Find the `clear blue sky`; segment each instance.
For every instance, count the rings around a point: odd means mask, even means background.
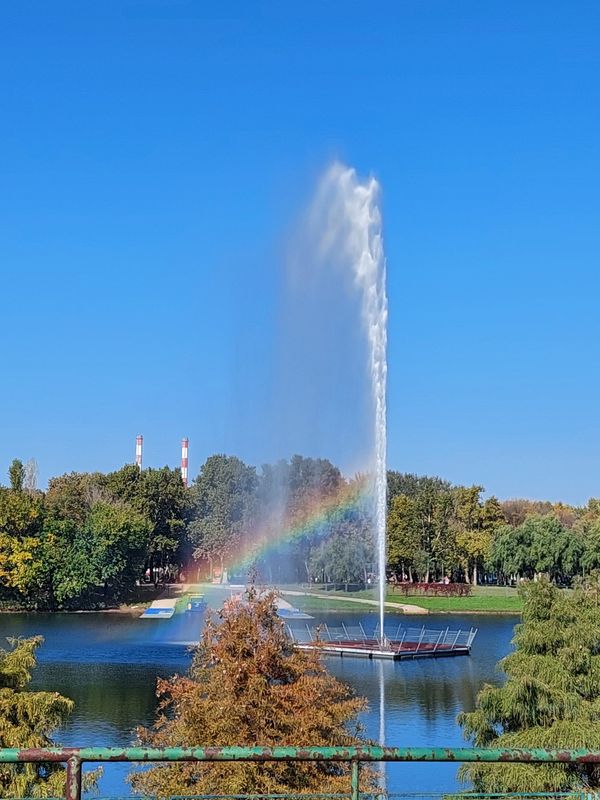
[[[211,452],[235,452],[254,464],[276,456],[263,403],[278,310],[278,254],[289,221],[322,167],[335,156],[382,180],[390,299],[389,461],[398,470],[440,474],[454,482],[480,483],[500,497],[527,496],[580,502],[600,493],[600,269],[600,48],[600,6],[595,2],[432,0],[207,3],[200,0],[104,0],[100,2],[3,2],[0,32],[0,269],[1,381],[0,404],[0,472],[16,457],[38,459],[41,479],[69,470],[113,469],[133,459],[135,434],[144,432],[146,465],[178,464],[180,436],[189,435],[192,475]]]

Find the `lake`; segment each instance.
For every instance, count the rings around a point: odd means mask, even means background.
[[[65,746],[123,746],[133,742],[135,725],[150,725],[156,707],[155,678],[186,672],[191,656],[185,643],[198,638],[203,618],[198,614],[180,614],[169,620],[142,620],[130,615],[103,613],[76,614],[8,614],[0,616],[0,637],[42,635],[46,639],[39,651],[39,664],[31,688],[57,691],[75,700],[75,710],[67,726],[55,736]],[[459,746],[465,743],[455,718],[461,710],[472,710],[477,692],[485,682],[499,683],[496,662],[509,652],[516,617],[497,615],[428,615],[427,628],[479,628],[470,657],[393,662],[331,657],[325,660],[329,669],[369,701],[369,708],[361,717],[366,737],[378,741],[382,732],[388,746]],[[457,788],[455,764],[387,764],[388,787],[390,791],[446,791]],[[114,796],[131,793],[124,780],[130,765],[106,764],[99,793]],[[317,620],[373,627],[373,613],[318,613]],[[422,622],[406,617],[397,619],[413,626]],[[220,593],[212,595],[213,605],[221,601]]]

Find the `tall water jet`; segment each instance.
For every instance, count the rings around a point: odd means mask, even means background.
[[[361,183],[355,170],[336,162],[326,172],[320,182],[309,216],[309,222],[314,234],[320,256],[324,263],[334,263],[345,269],[351,269],[354,283],[360,294],[362,323],[368,342],[369,366],[374,414],[374,455],[372,467],[379,597],[380,639],[384,641],[384,608],[386,584],[386,491],[387,487],[386,444],[387,322],[388,310],[386,288],[386,264],[383,245],[381,212],[379,204],[380,186],[373,177]]]

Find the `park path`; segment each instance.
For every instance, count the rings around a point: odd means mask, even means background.
[[[384,607],[399,610],[406,614],[417,615],[429,614],[429,610],[417,605],[393,602],[394,601],[384,601]],[[370,605],[379,607],[379,601],[360,598],[348,598],[337,595],[331,595],[331,598],[345,602]],[[285,595],[314,597],[322,599],[328,596],[321,593],[308,592],[293,590],[282,590],[281,593]]]

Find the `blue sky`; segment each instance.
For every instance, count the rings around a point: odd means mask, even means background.
[[[178,464],[180,438],[189,435],[191,475],[212,452],[234,452],[255,464],[285,454],[268,434],[273,408],[267,403],[280,300],[280,261],[287,231],[321,169],[335,156],[382,181],[390,311],[389,348],[389,462],[394,469],[440,474],[454,482],[482,484],[500,497],[527,496],[581,502],[600,493],[599,255],[599,10],[598,3],[458,1],[204,3],[199,0],[105,0],[101,2],[0,2],[1,133],[0,164],[0,322],[2,339],[0,417],[0,471],[15,457],[38,459],[42,485],[50,475],[70,470],[112,469],[133,458],[135,434],[144,433],[146,465]],[[307,454],[338,458],[334,440],[307,444]]]

